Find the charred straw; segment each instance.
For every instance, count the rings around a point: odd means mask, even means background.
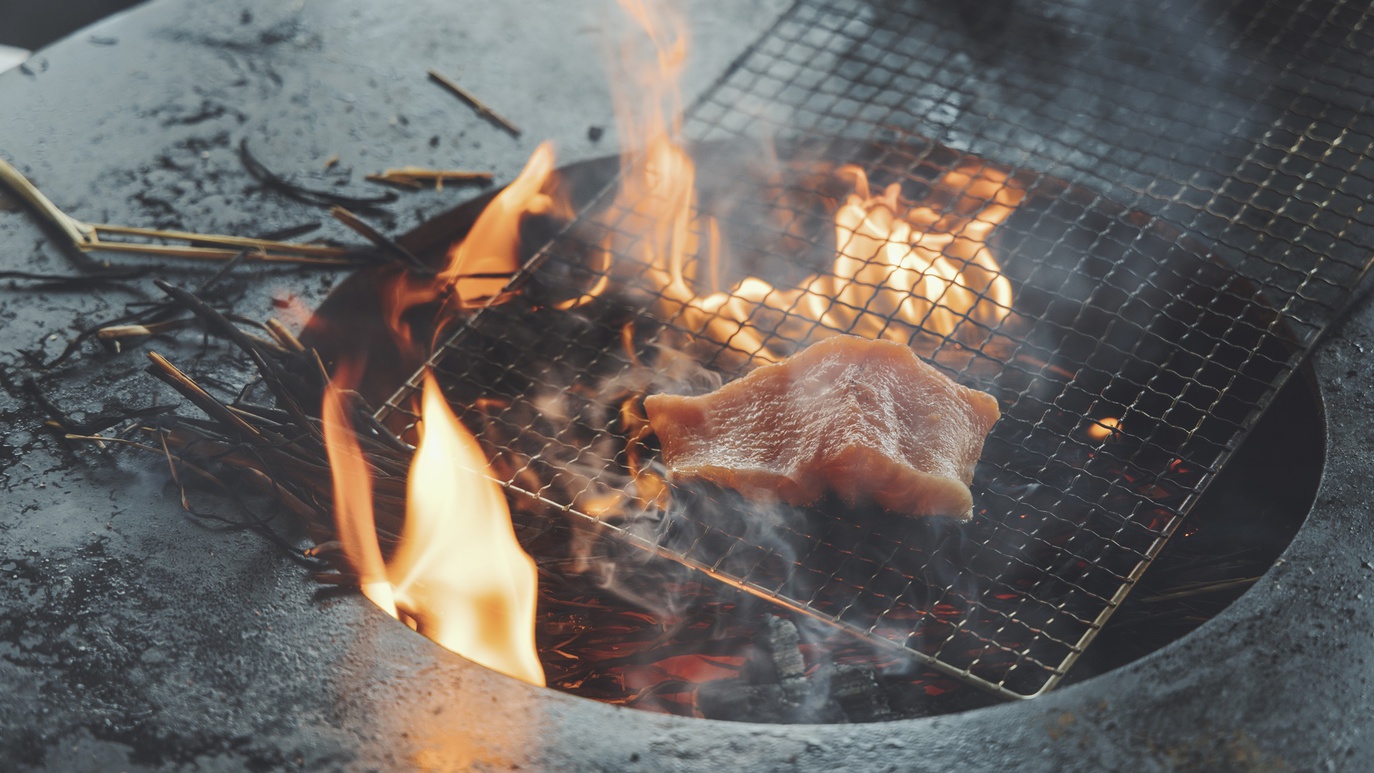
[[[248,334],[239,323],[196,293],[161,281],[157,282],[169,299],[157,309],[190,315],[209,335],[232,344],[250,357],[273,402],[265,405],[242,397],[226,402],[161,354],[149,353],[149,371],[197,408],[204,417],[175,414],[166,406],[130,410],[83,424],[72,422],[33,385],[41,404],[76,440],[113,441],[165,457],[190,515],[213,528],[248,528],[260,532],[309,565],[329,567],[312,574],[318,582],[354,587],[359,578],[336,542],[330,471],[318,417],[313,416],[325,383],[317,356],[278,325],[259,325],[275,332],[271,341]],[[379,540],[387,551],[397,543],[403,520],[405,480],[412,448],[375,421],[362,399],[350,399],[359,439],[375,479],[376,518]],[[582,631],[563,639],[562,648],[572,659],[561,680],[584,680],[592,673],[700,650],[704,631],[676,638],[666,636],[655,620],[635,622],[653,635],[627,643],[626,655],[601,663],[587,654],[606,645],[603,635]],[[582,581],[540,584],[551,614],[591,615],[616,620],[627,611],[597,601],[594,590]],[[301,550],[281,536],[251,503],[243,501],[242,491],[255,491],[298,519],[314,545]],[[239,519],[208,511],[193,504],[190,488],[207,485],[234,500],[247,515]],[[120,424],[132,424],[130,437],[100,437],[99,432]],[[607,698],[627,702],[652,699],[653,695],[636,696],[608,690]],[[675,692],[679,686],[666,684],[652,694]],[[615,631],[615,625],[597,627]]]
[[[324,190],[315,189],[300,185],[272,171],[249,151],[246,137],[239,143],[240,159],[245,169],[253,178],[266,187],[301,202],[322,206],[340,205],[366,209],[372,209],[396,201],[398,197],[396,193],[390,192],[374,196],[352,196]]]
[[[184,308],[173,302],[130,303],[126,308],[126,313],[80,330],[55,358],[45,359],[36,351],[21,352],[34,367],[40,370],[48,370],[57,367],[75,356],[86,342],[95,339],[119,351],[124,342],[151,337],[185,328],[193,318],[177,316],[185,314]],[[146,276],[153,269],[146,267],[130,269],[113,269],[95,272],[91,274],[60,277],[64,286],[71,289],[83,289],[109,283],[126,283]],[[221,282],[246,261],[250,251],[244,250],[227,262],[197,288],[196,295],[208,296],[216,291]],[[29,278],[47,282],[48,275],[33,274]]]
[[[0,271],[0,280],[6,279],[29,282],[36,282],[49,289],[72,290],[86,290],[96,287],[122,283],[146,277],[153,272],[153,267],[137,267],[125,269],[108,269],[82,274],[51,274],[10,270]]]
[[[414,271],[432,274],[432,270],[410,251],[369,224],[359,216],[343,207],[337,205],[331,208],[331,216],[378,247],[385,255],[401,262]]]

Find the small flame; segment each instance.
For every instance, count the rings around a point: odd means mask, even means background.
[[[453,286],[462,302],[468,304],[497,295],[519,267],[520,223],[526,214],[537,214],[552,211],[556,205],[554,198],[543,191],[554,172],[555,155],[552,143],[546,141],[537,147],[516,179],[496,196],[481,213],[465,238],[451,247],[448,254],[448,264],[439,277],[443,284]]]
[[[343,404],[343,390],[334,383],[327,387],[322,408],[323,426],[333,477],[338,539],[358,574],[365,596],[393,617],[405,620],[441,646],[501,673],[541,686],[545,683],[534,640],[537,571],[533,560],[522,550],[514,534],[507,503],[499,486],[485,473],[488,464],[477,442],[450,411],[432,375],[427,374],[423,390],[421,438],[408,477],[406,518],[398,546],[389,563],[384,563],[377,537],[372,501],[372,477]]]
[[[373,502],[373,478],[344,406],[343,382],[353,383],[356,375],[353,368],[344,368],[325,389],[321,414],[325,443],[332,472],[337,537],[360,579],[362,592],[380,608],[396,618],[397,613],[387,572],[377,538]]]
[[[497,295],[520,268],[520,223],[527,214],[566,213],[570,207],[557,188],[554,170],[555,154],[553,144],[545,141],[537,147],[516,179],[493,198],[480,214],[466,237],[449,248],[446,264],[436,278],[407,271],[384,280],[379,290],[386,324],[400,350],[413,353],[417,346],[405,316],[411,308],[439,300],[451,292],[462,309],[474,307]]]

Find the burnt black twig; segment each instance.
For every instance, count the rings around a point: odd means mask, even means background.
[[[131,303],[126,306],[127,313],[80,330],[56,357],[45,361],[36,350],[21,352],[28,361],[38,369],[49,370],[65,362],[76,354],[85,342],[94,338],[114,345],[117,351],[120,343],[131,338],[149,337],[181,327],[182,323],[173,318],[182,310],[176,303],[162,301]],[[247,260],[251,252],[245,249],[224,264],[195,291],[199,295],[209,295],[222,281]],[[134,278],[150,273],[152,268],[146,267],[123,271],[113,271],[109,273]],[[129,313],[128,309],[139,309]]]
[[[249,151],[247,138],[240,141],[240,157],[245,168],[254,179],[268,187],[298,201],[321,206],[344,205],[372,210],[395,201],[399,198],[395,191],[375,196],[353,196],[308,188],[292,182],[270,170]]]
[[[68,433],[81,435],[96,435],[117,425],[132,421],[148,419],[174,412],[179,406],[175,404],[166,404],[125,410],[97,415],[83,422],[73,422],[69,420],[63,425]]]
[[[258,236],[259,239],[270,241],[290,241],[319,230],[322,225],[318,222],[311,222],[282,228],[267,232]]]
[[[391,258],[401,261],[414,271],[430,275],[434,272],[410,251],[366,222],[361,217],[341,206],[334,206],[331,210],[331,216],[378,247]]]
[[[177,405],[165,405],[121,410],[97,415],[82,421],[76,421],[50,398],[46,394],[33,378],[26,378],[22,383],[22,388],[48,417],[47,425],[66,434],[87,435],[95,435],[117,425],[132,421],[136,421],[170,413],[176,409]]]
[[[145,277],[153,271],[154,267],[139,267],[126,269],[112,269],[85,274],[64,275],[60,274],[49,274],[21,271],[0,271],[0,280],[5,279],[38,282],[59,289],[81,290],[93,287],[126,282]]]
[[[64,411],[57,406],[42,390],[32,377],[23,379],[22,385],[23,389],[48,416],[50,420],[63,427],[73,423]]]

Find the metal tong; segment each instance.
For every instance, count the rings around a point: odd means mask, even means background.
[[[220,235],[87,223],[72,217],[61,210],[8,162],[0,157],[0,182],[13,191],[56,229],[62,232],[74,247],[83,252],[105,251],[207,260],[227,260],[247,252],[247,260],[309,265],[345,267],[359,265],[348,248]],[[119,237],[127,237],[187,242],[185,246],[132,241],[119,241]]]

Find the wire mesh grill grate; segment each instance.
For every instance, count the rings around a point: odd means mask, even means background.
[[[966,13],[945,4],[801,1],[688,112],[687,132],[703,143],[701,212],[715,218],[735,250],[730,286],[745,276],[768,276],[779,299],[731,325],[710,327],[659,289],[636,251],[637,214],[603,198],[535,258],[515,283],[522,293],[473,315],[430,360],[450,399],[479,432],[509,492],[782,605],[914,655],[929,666],[1006,697],[1030,697],[1051,688],[1070,668],[1369,268],[1374,218],[1361,204],[1374,189],[1373,67],[1367,62],[1369,9],[1341,2],[1250,5],[1037,2]],[[975,476],[976,518],[964,525],[829,507],[760,507],[721,490],[684,487],[667,509],[657,506],[653,453],[633,439],[633,397],[671,381],[676,388],[746,371],[757,349],[783,355],[837,325],[798,313],[796,299],[837,248],[825,180],[847,161],[947,216],[969,192],[948,181],[989,175],[1025,196],[988,241],[1016,290],[1011,314],[989,318],[957,311],[954,331],[911,330],[913,347],[958,381],[994,393],[1003,409]],[[393,424],[409,423],[418,374],[382,410]],[[572,313],[555,307],[608,274],[614,289]],[[781,172],[765,163],[747,137],[776,137]],[[887,331],[888,312],[857,307],[837,318],[880,317]],[[594,256],[615,244],[612,268]],[[964,214],[955,236],[981,216]]]

